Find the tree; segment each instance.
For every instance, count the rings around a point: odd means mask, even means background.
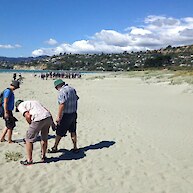
[[[144,67],[160,67],[167,66],[171,64],[171,56],[169,55],[165,55],[159,54],[161,55],[158,55],[152,58],[147,58],[145,62]]]

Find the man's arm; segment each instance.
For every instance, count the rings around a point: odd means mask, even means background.
[[[62,104],[59,104],[58,112],[58,116],[57,117],[56,122],[59,124],[63,114],[64,106],[65,106],[63,102]]]
[[[8,98],[4,98],[4,117],[5,119],[9,117],[8,110]]]
[[[24,116],[26,120],[30,125],[31,123],[31,118],[32,114],[31,116],[30,114],[27,110],[25,113],[24,111]]]

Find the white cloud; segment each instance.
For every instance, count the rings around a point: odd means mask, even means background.
[[[151,49],[158,49],[169,45],[176,46],[189,44],[193,44],[193,17],[180,18],[180,19],[169,17],[151,15],[144,19],[144,24],[137,26],[131,26],[127,28],[123,33],[113,30],[102,30],[99,32],[97,32],[91,37],[86,40],[82,40],[76,41],[72,44],[64,43],[53,48],[41,48],[33,51],[32,54],[33,56],[58,54],[66,52],[67,53],[102,53],[100,52],[109,53],[119,53],[125,51],[137,51]]]
[[[49,45],[55,45],[59,43],[54,39],[50,38],[50,39],[44,42]]]
[[[9,44],[3,44],[5,45],[0,44],[0,48],[5,49],[11,49],[23,47],[21,45],[17,44],[13,45]]]
[[[145,35],[152,34],[152,32],[146,29],[134,27],[129,28],[131,29],[130,34],[131,35],[140,35],[144,36]]]
[[[144,22],[149,25],[150,24],[158,27],[169,26],[174,26],[179,24],[181,22],[177,19],[171,18],[172,17],[167,18],[163,16],[158,16],[150,15],[152,16],[148,16],[147,19],[146,17]]]
[[[96,33],[93,37],[93,41],[91,42],[95,42],[95,44],[98,42],[111,46],[117,46],[122,47],[128,45],[129,45],[130,41],[130,36],[129,38],[128,34],[122,34],[113,30],[101,30],[103,31]]]
[[[43,49],[36,49],[38,50],[34,50],[32,53],[32,55],[37,56],[44,55],[45,50]]]
[[[23,47],[19,44],[15,44],[15,48],[20,48]]]

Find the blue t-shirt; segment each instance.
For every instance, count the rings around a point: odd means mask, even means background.
[[[3,108],[4,106],[4,99],[7,98],[8,98],[8,110],[11,111],[14,109],[14,98],[15,100],[14,93],[9,89],[5,89],[3,95]]]

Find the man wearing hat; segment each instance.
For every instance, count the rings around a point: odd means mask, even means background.
[[[69,131],[71,135],[71,138],[73,143],[73,147],[72,151],[74,152],[78,152],[77,143],[76,125],[77,117],[77,105],[79,97],[77,95],[76,90],[72,87],[66,84],[65,83],[62,79],[56,79],[54,83],[55,88],[58,90],[58,102],[59,106],[58,111],[58,115],[56,119],[57,124],[56,131],[55,145],[47,152],[52,153],[54,153],[58,151],[58,145],[62,137],[66,136],[67,131]]]
[[[13,116],[12,110],[13,112],[14,106],[14,102],[15,98],[14,93],[13,91],[21,87],[19,81],[15,81],[14,79],[10,85],[10,87],[4,90],[3,95],[3,104],[2,104],[4,111],[4,115],[3,117],[5,121],[5,127],[1,135],[0,140],[1,142],[5,141],[5,137],[7,133],[8,138],[8,142],[10,143],[14,142],[12,140],[12,134],[13,128],[17,125],[14,123],[18,120]]]

